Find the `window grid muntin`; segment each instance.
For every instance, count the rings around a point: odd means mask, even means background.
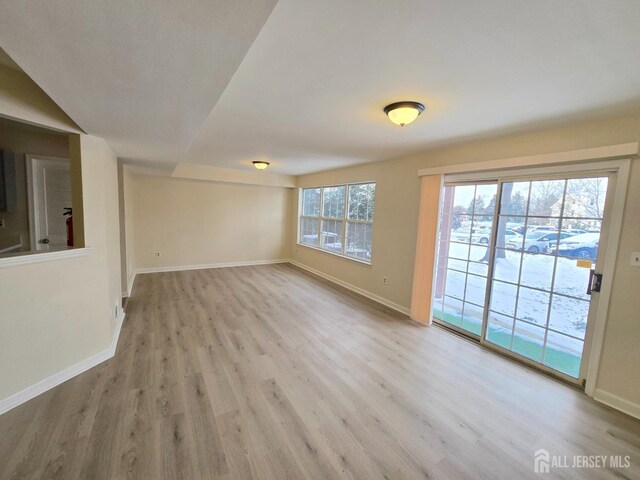
[[[473,241],[474,234],[473,229],[477,218],[487,217],[491,217],[491,227],[489,228],[490,234],[493,234],[493,220],[498,212],[498,186],[497,182],[490,181],[488,182],[479,182],[471,184],[455,185],[445,185],[445,188],[466,187],[473,186],[473,206],[470,213],[465,214],[470,218],[469,242],[453,240],[450,235],[448,244],[467,245],[467,258],[452,257],[451,255],[442,256],[436,255],[436,268],[440,259],[447,258],[467,262],[467,270],[463,272],[458,269],[454,269],[447,266],[445,270],[442,289],[442,297],[440,298],[441,312],[445,314],[446,297],[461,303],[462,307],[459,315],[460,325],[453,324],[443,319],[442,321],[474,336],[479,337],[481,333],[476,333],[470,330],[464,328],[463,324],[465,317],[465,312],[467,304],[478,308],[483,311],[488,307],[479,305],[474,302],[467,300],[467,288],[469,276],[483,278],[488,285],[489,281],[488,272],[484,275],[469,271],[469,263],[480,264],[484,262],[475,261],[470,258],[471,252],[471,247],[475,246],[488,247],[488,245]],[[478,190],[478,186],[495,186],[496,203],[491,214],[485,213],[476,213]],[[464,284],[462,290],[462,298],[458,298],[447,293],[447,270],[454,271],[465,275]],[[443,217],[450,214],[441,211],[439,216],[441,221]],[[439,246],[442,240],[438,236],[436,251],[439,251]],[[455,189],[453,202],[455,203]]]
[[[566,375],[574,377],[567,372],[559,370],[554,366],[550,366],[547,362],[547,352],[549,333],[572,340],[582,345],[583,350],[587,336],[579,337],[574,334],[554,328],[551,324],[551,315],[555,298],[569,299],[588,304],[590,302],[584,298],[558,291],[555,287],[559,261],[561,257],[557,249],[554,253],[539,252],[532,255],[542,255],[554,258],[553,267],[551,274],[551,284],[549,289],[533,287],[522,283],[523,267],[525,257],[524,242],[523,238],[523,249],[512,249],[505,245],[504,251],[520,253],[518,277],[517,282],[493,278],[491,284],[491,298],[493,294],[493,285],[501,283],[516,287],[514,310],[513,315],[502,313],[491,307],[491,302],[488,303],[488,313],[500,316],[511,321],[510,345],[502,347],[519,355],[524,355],[513,349],[517,322],[530,325],[544,330],[544,336],[541,347],[541,358],[535,361],[540,364],[561,372]],[[557,233],[563,232],[563,226],[573,221],[589,221],[598,222],[602,225],[603,217],[565,215],[568,193],[569,182],[576,179],[564,176],[555,180],[563,180],[560,209],[558,215],[540,215],[530,211],[533,186],[533,180],[526,182],[504,180],[504,183],[528,183],[525,214],[513,214],[502,211],[502,197],[500,203],[500,209],[498,213],[498,224],[502,218],[507,219],[517,218],[524,220],[523,226],[526,233],[530,224],[529,219],[545,219],[558,221]],[[518,305],[520,297],[520,287],[543,292],[549,295],[545,325],[540,325],[518,317]],[[562,258],[575,259],[580,257],[563,255]],[[601,174],[590,178],[607,178]],[[556,240],[559,245],[561,239]]]
[[[367,181],[369,182],[361,182],[333,185],[327,185],[319,187],[307,187],[301,188],[301,195],[300,210],[302,213],[299,217],[298,240],[298,244],[318,249],[336,255],[370,264],[372,255],[373,218],[374,218],[376,182]],[[369,252],[369,258],[348,254],[347,249],[347,232],[348,224],[358,224],[371,225],[370,230],[370,236],[368,244],[371,245]],[[350,205],[350,186],[365,185],[369,194],[373,193],[373,200],[369,220],[355,219],[349,219]],[[324,194],[325,188],[339,188],[344,186],[344,204],[343,217],[329,217],[324,215]],[[324,221],[342,221],[341,246],[341,251],[337,252],[333,249],[327,249],[322,247],[322,227]],[[305,219],[312,219],[318,221],[318,236],[316,245],[305,243],[302,239],[302,224]],[[304,215],[305,211],[305,192],[308,190],[319,190],[319,216],[314,216]],[[369,202],[367,201],[365,212],[369,212]]]

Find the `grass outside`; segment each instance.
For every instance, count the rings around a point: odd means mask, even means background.
[[[490,324],[487,333],[487,340],[494,344],[537,362],[542,362],[543,346],[536,342],[518,335],[513,336],[513,345],[511,342],[511,332],[505,331]],[[576,378],[579,374],[580,364],[581,358],[573,353],[555,348],[548,344],[545,352],[544,365]],[[438,319],[444,322],[478,335],[482,332],[480,323],[470,321],[462,316],[434,310],[434,316]]]

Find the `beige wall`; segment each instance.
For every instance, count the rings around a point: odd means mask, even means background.
[[[26,265],[0,268],[0,303],[3,307],[0,325],[0,401],[9,396],[108,348],[111,343],[116,326],[115,307],[120,305],[120,273],[116,159],[104,141],[94,137],[82,136],[80,140],[83,179],[86,243],[93,250],[86,256]]]
[[[609,309],[609,314],[598,380],[598,388],[611,393],[636,404],[640,403],[640,268],[629,264],[631,252],[640,251],[640,160],[636,160],[632,163],[631,178],[627,195],[622,233],[613,283],[613,292]]]
[[[118,166],[118,179],[120,222],[120,243],[121,265],[121,285],[123,297],[131,295],[132,283],[135,275],[134,230],[134,177],[130,170],[119,159]]]
[[[26,160],[24,155],[31,154],[69,158],[69,142],[68,135],[60,134],[47,134],[25,129],[10,127],[0,122],[0,149],[7,149],[15,153],[17,203],[15,212],[0,211],[0,218],[5,219],[5,228],[0,229],[0,246],[3,239],[7,239],[7,245],[11,238],[22,237],[23,251],[30,250],[30,232],[27,187]]]
[[[103,140],[85,135],[73,135],[69,153],[72,157],[80,155],[80,167],[73,170],[82,178],[83,208],[74,208],[84,219],[86,244],[93,249],[85,256],[14,266],[0,265],[0,304],[2,308],[0,324],[0,401],[109,348],[113,339],[116,325],[115,308],[120,306],[120,269],[116,158]],[[78,131],[77,126],[24,74],[0,65],[0,116],[7,116],[32,124],[74,132]]]
[[[293,260],[384,298],[404,308],[408,308],[410,303],[419,201],[419,180],[416,173],[420,168],[555,152],[640,141],[640,115],[588,122],[531,133],[477,141],[430,150],[415,156],[303,176],[298,179],[300,187],[372,180],[377,182],[375,218],[372,247],[372,265],[368,266],[295,244],[291,249]],[[631,250],[640,252],[640,160],[635,160],[633,165],[615,278],[604,347],[597,387],[640,405],[640,349],[637,344],[640,334],[640,298],[637,287],[640,282],[640,268],[630,267],[628,263]],[[291,239],[296,239],[298,196],[292,204]],[[382,280],[386,275],[389,284],[384,285]]]
[[[119,313],[121,309],[121,277],[118,192],[117,169],[117,158],[105,141],[101,138],[82,135],[80,139],[82,160],[82,172],[84,219],[84,234],[85,244],[101,252],[101,268],[95,273],[101,276],[105,276],[107,280],[107,288],[101,292],[101,296],[106,299],[105,317],[110,319],[110,340],[113,335],[116,324],[116,306]],[[95,316],[100,317],[98,309]]]
[[[4,65],[0,65],[0,116],[14,119],[67,132],[82,133],[81,129],[51,100],[43,90],[24,73]]]
[[[133,216],[134,222],[135,264],[137,269],[167,268],[213,264],[275,260],[287,258],[290,189],[274,187],[227,184],[149,176],[134,175]],[[156,251],[162,252],[160,258],[155,255]]]

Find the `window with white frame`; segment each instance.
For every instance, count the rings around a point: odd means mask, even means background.
[[[299,234],[298,243],[322,249],[340,255],[371,263],[371,249],[375,196],[375,183],[363,183],[309,188],[301,188],[301,203],[299,223]]]

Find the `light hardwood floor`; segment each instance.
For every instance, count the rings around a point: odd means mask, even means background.
[[[0,478],[119,479],[252,479],[403,479],[508,479],[533,478],[533,453],[541,447],[560,455],[630,455],[632,464],[628,469],[555,470],[547,477],[640,479],[640,422],[591,401],[580,392],[476,346],[437,327],[424,328],[413,325],[402,316],[287,265],[274,265],[138,275],[114,358],[0,417]]]

